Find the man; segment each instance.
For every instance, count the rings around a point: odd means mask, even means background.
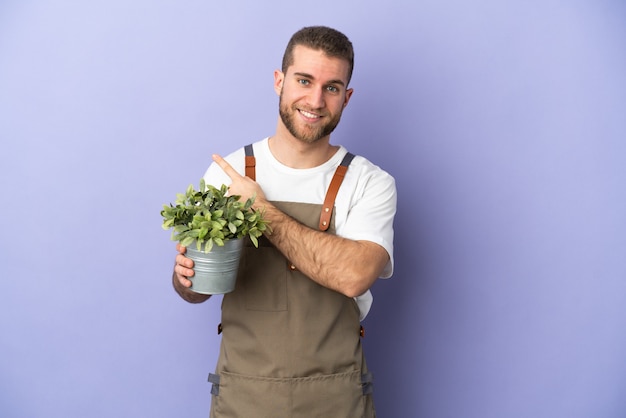
[[[330,137],[353,93],[349,86],[353,65],[352,43],[341,33],[328,27],[307,27],[295,33],[287,45],[281,71],[274,72],[274,88],[279,97],[279,117],[275,134],[223,158],[217,155],[204,176],[208,184],[229,184],[229,193],[246,199],[255,195],[254,207],[264,211],[273,231],[256,248],[248,246],[242,260],[235,290],[224,296],[222,306],[222,343],[216,373],[208,379],[213,383],[211,417],[255,418],[260,417],[375,417],[371,393],[372,381],[362,351],[360,322],[369,311],[372,301],[369,289],[378,277],[391,277],[393,266],[393,220],[396,208],[395,182],[391,176],[362,157],[350,155],[344,147],[330,144]],[[184,255],[186,249],[178,245],[173,280],[176,291],[186,300],[193,303],[204,302],[209,297],[189,291],[194,263]]]

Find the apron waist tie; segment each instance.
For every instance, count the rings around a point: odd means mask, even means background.
[[[220,376],[210,373],[208,378],[208,382],[212,384],[211,393],[212,395],[217,396],[219,395]]]
[[[361,377],[362,391],[363,389],[363,395],[368,395],[373,393],[373,376],[371,372],[370,372],[363,374]]]

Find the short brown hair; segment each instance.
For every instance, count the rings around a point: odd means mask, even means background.
[[[295,46],[300,45],[316,50],[322,50],[327,56],[344,59],[349,63],[348,78],[347,82],[349,83],[352,75],[354,64],[354,53],[352,44],[348,38],[342,33],[334,29],[323,26],[313,26],[303,28],[295,33],[291,38],[284,53],[282,63],[282,72],[286,73],[288,67],[294,63],[293,52]]]

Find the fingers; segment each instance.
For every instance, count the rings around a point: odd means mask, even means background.
[[[216,154],[213,154],[212,158],[232,180],[242,177],[229,163],[220,156]]]
[[[181,285],[186,288],[190,288],[192,285],[192,281],[178,274],[175,276],[180,284]]]
[[[178,254],[176,257],[175,262],[176,260],[176,266],[179,267],[179,266],[183,269],[189,270],[193,268],[194,264],[193,260],[187,257],[182,254]],[[189,276],[193,275],[194,274],[188,275],[190,274],[186,274],[184,275]]]
[[[183,255],[186,250],[186,248],[177,243],[177,249],[179,253],[176,257],[174,271],[179,282],[185,287],[191,287],[192,283],[189,278],[194,276],[195,273],[193,269],[194,264],[193,260],[188,258]]]

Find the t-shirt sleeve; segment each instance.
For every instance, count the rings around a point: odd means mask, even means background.
[[[397,199],[397,192],[394,178],[383,170],[377,168],[366,175],[361,174],[359,178],[359,187],[357,187],[343,227],[340,235],[353,240],[364,240],[379,244],[388,252],[390,259],[381,274],[380,278],[389,278],[393,273],[393,222],[396,211]]]

